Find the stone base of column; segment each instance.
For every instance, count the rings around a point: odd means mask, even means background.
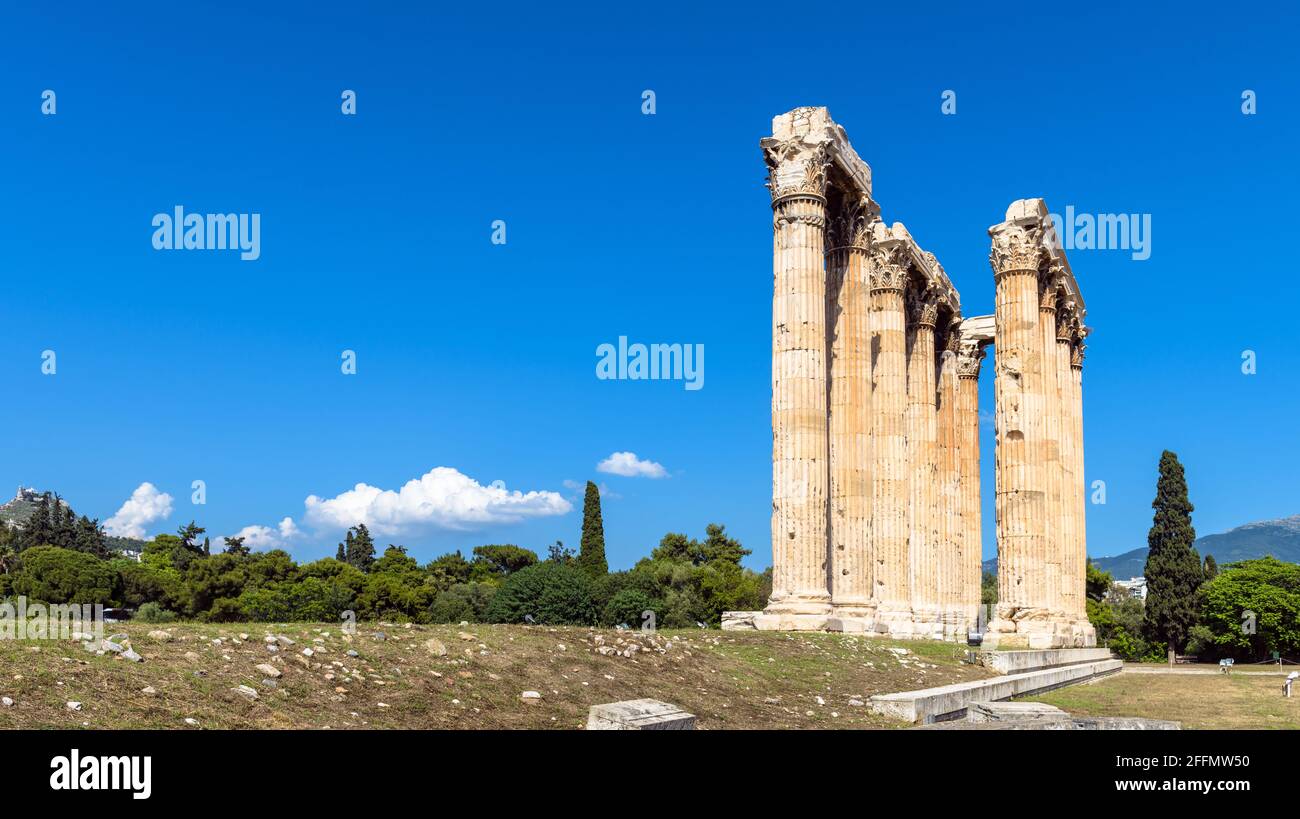
[[[950,641],[966,641],[969,624],[965,611],[960,608],[949,608],[944,611],[942,616],[943,632],[943,639]]]
[[[912,609],[910,636],[915,638],[941,640],[945,638],[945,628],[943,612],[936,606],[919,606]]]
[[[982,647],[990,649],[1041,649],[1091,647],[1096,645],[1095,629],[1085,620],[1081,621],[1074,616],[1044,608],[1015,608],[998,606],[994,620],[989,623],[983,638]]]
[[[754,627],[761,631],[817,631],[825,629],[832,612],[829,595],[808,597],[789,595],[778,599],[772,599],[762,613],[754,618]]]

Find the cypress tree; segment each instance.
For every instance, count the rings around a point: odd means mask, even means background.
[[[340,562],[346,562],[346,556],[344,546],[341,542],[338,546],[337,554],[335,559]]]
[[[1194,508],[1190,501],[1183,468],[1175,453],[1165,450],[1160,458],[1156,497],[1152,504],[1155,514],[1148,538],[1149,551],[1144,571],[1148,591],[1145,606],[1144,627],[1148,640],[1166,642],[1171,662],[1175,652],[1185,647],[1189,630],[1197,620],[1196,593],[1203,579],[1203,570],[1199,556],[1193,545],[1196,538],[1190,515]]]
[[[582,531],[579,554],[577,560],[579,567],[593,577],[601,577],[608,573],[608,564],[606,559],[599,491],[594,482],[587,481],[584,502]]]
[[[1217,575],[1218,571],[1217,567],[1217,563],[1213,555],[1207,554],[1204,559],[1204,580],[1207,582],[1214,579]]]

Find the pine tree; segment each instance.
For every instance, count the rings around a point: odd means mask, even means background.
[[[1152,504],[1155,514],[1148,538],[1149,551],[1144,572],[1148,591],[1145,605],[1144,630],[1149,640],[1163,642],[1167,645],[1171,660],[1175,652],[1185,647],[1189,630],[1197,620],[1196,593],[1204,576],[1200,558],[1194,547],[1195,533],[1190,516],[1194,508],[1190,501],[1183,468],[1175,453],[1165,450],[1160,459],[1156,498]]]
[[[595,483],[588,480],[585,493],[582,530],[579,553],[577,559],[578,566],[595,578],[608,574],[608,564],[606,559],[599,491]]]
[[[375,561],[375,549],[373,539],[367,528],[364,524],[359,524],[354,529],[349,531],[349,536],[347,553],[348,561],[351,565],[364,572],[368,572]]]

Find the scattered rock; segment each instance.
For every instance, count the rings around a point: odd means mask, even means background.
[[[83,706],[81,702],[73,701],[68,701],[66,704],[66,708],[71,711],[81,711]]]
[[[436,656],[445,656],[448,650],[445,644],[438,638],[434,637],[428,639],[425,643],[425,647]],[[356,656],[356,652],[350,651],[348,656]]]
[[[239,694],[251,700],[255,700],[259,698],[258,692],[250,686],[241,684],[241,685],[231,689],[234,693]]]
[[[174,639],[174,635],[168,631],[162,630],[151,630],[147,635],[150,639],[162,642],[172,642]]]
[[[197,720],[187,716],[184,720],[185,724],[197,727],[199,724]]]
[[[387,636],[384,632],[380,631],[374,633],[373,637],[378,641],[386,641]]]
[[[263,663],[255,666],[256,669],[266,677],[277,679],[283,674],[277,667],[268,663]]]
[[[144,658],[132,649],[127,648],[121,655],[122,658],[128,661],[135,662],[144,662]]]
[[[156,695],[157,692],[155,688],[151,686],[147,686],[141,689],[141,693],[151,696]]]
[[[13,707],[14,703],[13,699],[7,696],[3,696],[5,697],[0,697],[0,703],[5,707]]]
[[[184,657],[188,660],[195,662],[201,659],[198,653],[191,651],[185,653]]]
[[[359,653],[356,650],[350,649],[346,652],[346,656],[354,658],[359,657]]]
[[[532,705],[540,704],[542,698],[540,693],[536,691],[523,691],[520,696],[521,700],[526,703]]]

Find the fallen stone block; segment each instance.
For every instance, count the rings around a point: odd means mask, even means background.
[[[589,712],[587,730],[695,730],[696,717],[673,705],[652,699],[639,699],[592,706]]]

